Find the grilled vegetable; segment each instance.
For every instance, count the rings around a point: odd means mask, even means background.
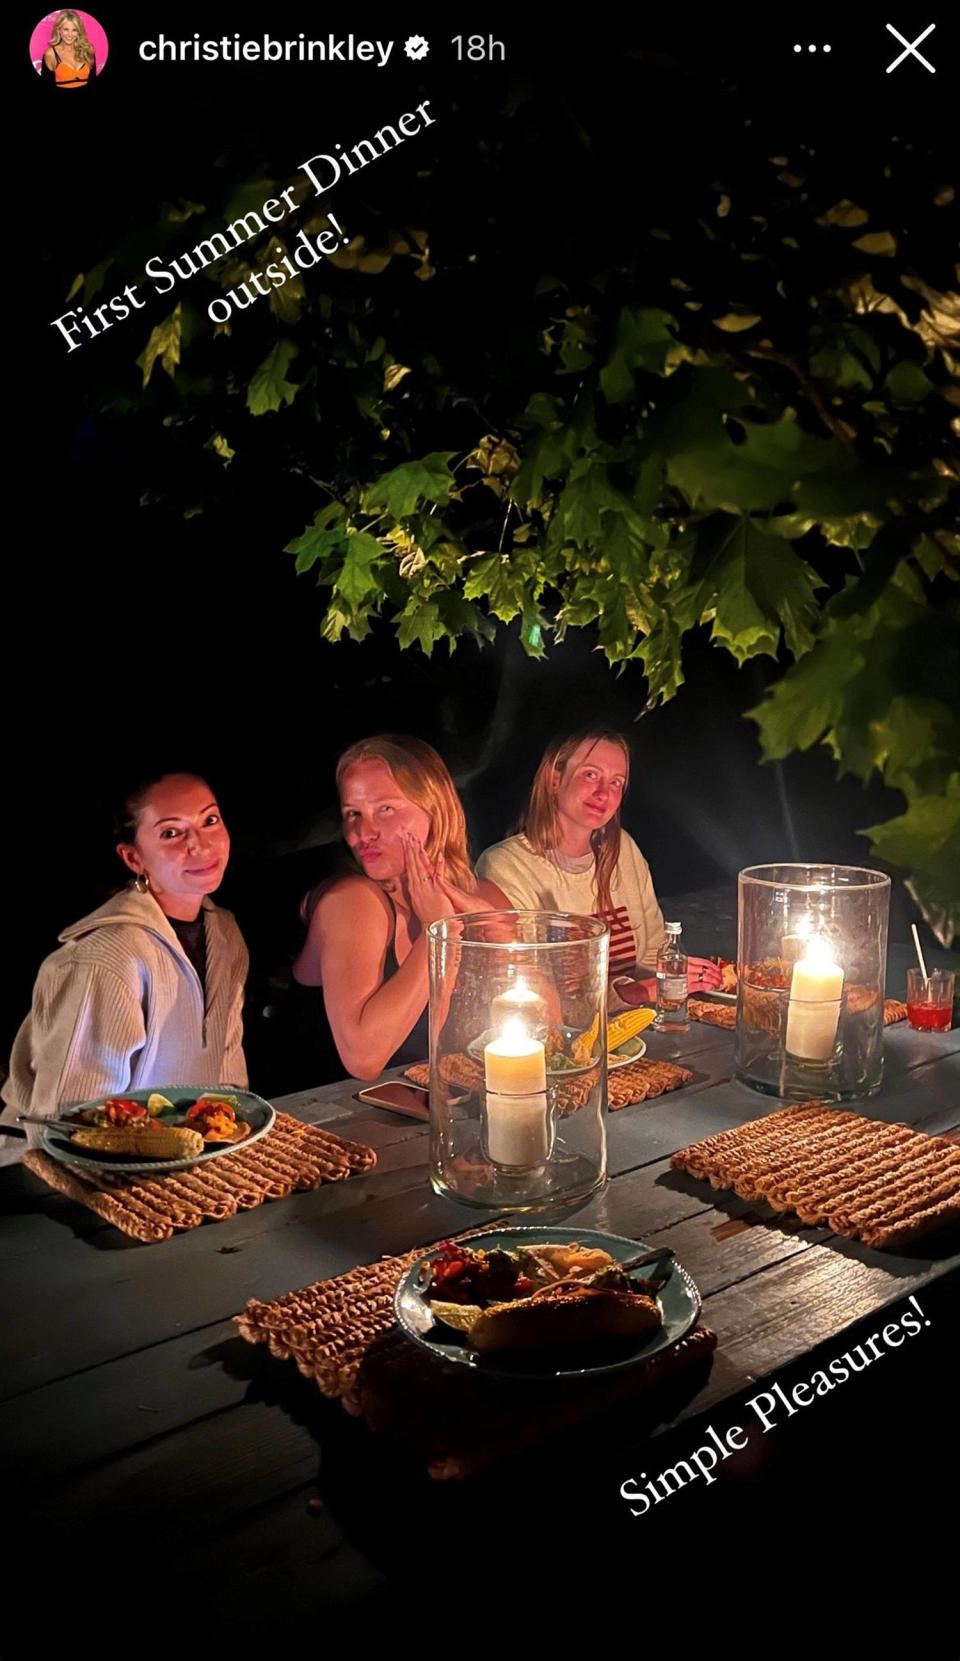
[[[588,1065],[593,1058],[593,1048],[599,1032],[599,1013],[595,1018],[590,1028],[576,1039],[572,1046],[572,1055],[575,1062],[579,1065]]]
[[[639,1008],[620,1014],[608,1023],[607,1034],[607,1043],[608,1051],[614,1050],[628,1040],[635,1037],[656,1019],[653,1009]]]
[[[91,1151],[118,1154],[125,1154],[145,1158],[170,1159],[193,1157],[203,1152],[204,1142],[199,1132],[183,1128],[161,1126],[152,1120],[141,1129],[131,1126],[120,1128],[111,1127],[83,1129],[76,1132],[71,1139],[71,1144]]]
[[[98,1122],[103,1125],[122,1127],[138,1121],[146,1121],[149,1116],[147,1106],[130,1098],[107,1098],[98,1112]]]

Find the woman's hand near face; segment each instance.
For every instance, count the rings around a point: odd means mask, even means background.
[[[424,928],[443,917],[451,917],[459,909],[452,898],[442,877],[443,857],[433,866],[419,840],[409,832],[404,832],[402,837],[404,848],[404,884],[411,909]]]

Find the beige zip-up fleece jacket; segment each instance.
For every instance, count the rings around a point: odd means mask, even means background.
[[[15,1039],[0,1122],[14,1123],[20,1111],[52,1116],[62,1107],[127,1090],[173,1086],[247,1086],[247,1071],[242,1048],[242,1009],[249,954],[232,914],[203,899],[206,940],[206,994],[171,925],[152,895],[129,888],[59,935],[63,945],[43,962],[34,989],[32,1008]],[[40,1127],[26,1127],[30,1141],[0,1137],[0,1163],[8,1163],[39,1142]]]

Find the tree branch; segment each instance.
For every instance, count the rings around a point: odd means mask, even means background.
[[[746,355],[779,364],[789,370],[799,382],[816,412],[830,433],[848,449],[852,449],[852,441],[843,423],[830,411],[825,402],[822,388],[794,358],[771,349],[758,346],[744,348]]]

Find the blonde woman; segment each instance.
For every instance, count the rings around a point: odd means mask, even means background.
[[[74,88],[88,85],[96,76],[97,72],[95,53],[80,16],[73,10],[63,10],[55,19],[51,30],[50,41],[42,57],[41,78],[60,88]]]
[[[629,753],[625,739],[613,730],[591,729],[556,738],[543,753],[517,833],[485,851],[478,862],[478,875],[501,888],[515,908],[551,910],[598,916],[610,926],[610,977],[655,969],[657,952],[666,935],[648,864],[631,836],[620,828],[620,807],[629,783]],[[719,969],[707,959],[689,958],[689,980],[692,991],[719,985]],[[655,995],[655,981],[650,977],[635,980],[630,1001]]]
[[[300,986],[322,987],[327,1018],[342,1063],[352,1077],[375,1078],[387,1067],[426,1058],[428,982],[426,928],[432,921],[460,913],[509,907],[504,895],[491,883],[478,883],[469,862],[464,811],[447,768],[435,749],[416,738],[387,734],[354,744],[341,757],[336,771],[344,836],[358,865],[357,872],[332,879],[308,894],[302,911],[309,931],[292,971]]]

